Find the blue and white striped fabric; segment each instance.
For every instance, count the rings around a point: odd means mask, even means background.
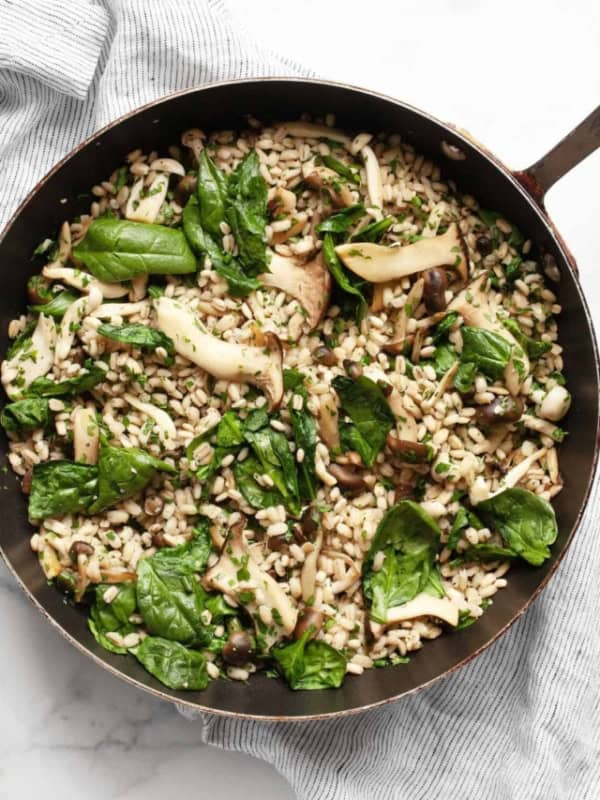
[[[290,781],[301,800],[422,800],[432,798],[465,800],[591,800],[600,796],[600,579],[600,540],[595,529],[600,500],[596,487],[584,523],[560,571],[530,611],[504,637],[471,665],[422,693],[365,714],[332,721],[288,724],[244,722],[206,716],[194,724],[202,724],[207,743],[242,751],[271,762]],[[302,72],[298,67],[273,54],[261,53],[234,28],[222,0],[110,0],[94,3],[81,0],[0,0],[0,156],[4,175],[0,191],[0,226],[39,178],[72,147],[103,124],[136,106],[177,89],[225,78]]]

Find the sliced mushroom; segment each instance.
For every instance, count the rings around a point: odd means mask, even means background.
[[[291,225],[283,230],[277,230],[272,233],[270,241],[275,245],[283,243],[292,237],[299,235],[305,227],[308,217],[305,213],[300,213],[290,221]]]
[[[155,421],[158,431],[159,437],[167,449],[172,448],[175,444],[177,434],[174,422],[167,412],[150,403],[141,401],[132,394],[126,393],[124,396],[125,401],[132,407],[138,410]]]
[[[246,520],[244,518],[232,528],[218,562],[203,575],[202,582],[206,589],[220,591],[245,608],[255,622],[259,631],[260,620],[258,610],[261,604],[278,613],[273,614],[273,623],[263,634],[266,647],[270,648],[279,640],[292,634],[297,623],[298,611],[280,585],[255,561],[252,550],[248,545],[243,534]],[[241,565],[245,565],[249,578],[243,581],[238,577]]]
[[[134,303],[110,303],[102,304],[91,313],[91,316],[102,319],[110,319],[116,316],[123,317],[133,316],[141,312],[148,307],[148,302],[145,300]]]
[[[74,453],[75,461],[93,465],[97,463],[99,448],[99,430],[96,420],[95,409],[88,407],[79,406],[74,409],[72,416]]]
[[[522,424],[527,428],[538,432],[555,440],[560,440],[561,435],[559,431],[560,429],[550,421],[536,417],[530,414],[524,414],[521,420]]]
[[[314,162],[306,162],[303,168],[303,173],[306,184],[312,188],[325,191],[329,194],[333,206],[338,208],[343,207],[347,207],[353,204],[353,196],[347,185],[341,182],[337,173],[329,168],[319,165],[315,165]]]
[[[373,216],[377,219],[382,219],[383,201],[383,187],[381,177],[381,172],[377,158],[373,150],[368,144],[361,148],[361,154],[363,158],[365,166],[370,207],[374,210]]]
[[[184,132],[181,137],[181,143],[186,147],[192,150],[196,161],[197,162],[204,147],[204,140],[206,137],[203,131],[200,129],[194,128],[196,129],[190,129]]]
[[[109,283],[97,280],[88,273],[78,269],[68,268],[53,263],[45,266],[42,271],[43,276],[51,280],[60,281],[79,290],[84,293],[88,294],[93,287],[99,290],[103,298],[108,299],[112,299],[126,296],[129,290],[128,287],[120,283]]]
[[[148,280],[148,274],[141,274],[132,278],[131,283],[131,289],[129,292],[129,300],[132,302],[136,302],[142,300],[146,295]]]
[[[64,315],[60,327],[56,342],[54,357],[55,364],[67,358],[73,343],[76,332],[83,318],[94,311],[100,306],[102,299],[102,294],[98,288],[92,287],[88,295],[84,296],[73,302]]]
[[[182,164],[178,161],[172,158],[157,158],[150,165],[150,170],[152,171],[183,176],[185,176],[185,170]]]
[[[447,266],[456,270],[464,283],[468,277],[468,262],[466,250],[457,225],[453,222],[444,234],[434,237],[426,238],[404,246],[387,246],[371,243],[350,243],[339,245],[334,249],[346,267],[364,279],[374,283],[386,283],[436,267]]]
[[[418,426],[414,417],[406,408],[401,394],[394,388],[387,399],[390,408],[398,420],[397,427],[398,437],[405,441],[416,442]]]
[[[282,350],[280,340],[272,333],[266,333],[266,347],[249,346],[221,340],[203,331],[197,317],[188,309],[180,303],[170,298],[160,297],[154,302],[157,313],[157,327],[172,338],[175,348],[178,353],[204,369],[216,378],[236,382],[248,382],[263,390],[268,400],[269,410],[277,408],[281,402],[283,395]]]
[[[313,542],[314,549],[307,554],[302,567],[300,579],[302,594],[302,599],[305,603],[314,598],[316,585],[316,577],[318,560],[323,542],[323,531],[320,527],[318,533]]]
[[[454,601],[447,597],[441,598],[422,592],[409,602],[388,609],[386,616],[386,625],[391,625],[420,617],[434,617],[442,620],[453,626],[458,625],[459,613],[459,607]]]
[[[146,223],[154,223],[158,216],[162,205],[166,197],[168,189],[168,178],[165,174],[159,173],[147,188],[144,184],[144,178],[140,178],[133,186],[126,205],[125,216],[128,220]]]
[[[358,493],[363,491],[367,488],[367,484],[364,479],[364,475],[362,470],[358,470],[349,465],[344,465],[337,463],[331,463],[328,468],[329,473],[335,477],[338,483],[343,489],[347,489],[353,493]]]
[[[297,200],[296,194],[282,186],[279,186],[272,189],[269,193],[268,207],[272,216],[280,214],[290,215],[295,211]]]
[[[322,318],[328,305],[331,286],[331,278],[329,272],[323,265],[321,253],[312,261],[305,265],[301,265],[292,259],[272,254],[269,264],[270,272],[263,274],[260,278],[265,286],[279,289],[299,301],[307,313],[307,319],[312,329],[316,327]]]
[[[337,450],[340,445],[338,422],[339,420],[339,408],[337,395],[327,393],[319,396],[319,401],[318,424],[320,437],[330,450]]]
[[[54,362],[54,352],[57,336],[55,323],[52,317],[40,314],[30,342],[21,348],[13,357],[2,362],[1,372],[2,382],[8,396],[12,399],[19,396],[36,378],[46,375]]]
[[[318,124],[300,121],[283,122],[280,127],[289,135],[293,137],[310,138],[318,139],[325,138],[339,142],[345,146],[349,147],[351,143],[351,139],[345,134],[337,129]]]
[[[523,380],[530,373],[530,363],[526,354],[513,336],[501,323],[497,318],[496,311],[490,304],[484,289],[488,276],[483,275],[460,292],[452,301],[448,307],[448,311],[455,311],[460,314],[466,325],[488,330],[502,337],[511,344],[514,349],[519,355],[519,360],[523,366],[518,371],[512,357],[505,370],[505,379],[506,385],[512,395],[518,395]]]
[[[548,448],[541,448],[525,458],[510,470],[504,477],[496,494],[508,488],[512,488],[518,484],[527,474],[533,465],[535,463],[545,456]]]

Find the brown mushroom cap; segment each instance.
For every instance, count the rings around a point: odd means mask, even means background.
[[[292,259],[273,253],[269,263],[269,272],[262,275],[261,280],[265,286],[279,289],[299,301],[307,313],[307,319],[312,329],[319,324],[328,306],[331,287],[331,277],[328,270],[324,267],[321,254],[308,263],[303,265]]]

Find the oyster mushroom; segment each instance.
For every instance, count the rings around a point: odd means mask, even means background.
[[[283,122],[280,127],[287,134],[293,137],[303,137],[316,139],[325,138],[339,142],[348,148],[351,144],[351,139],[345,134],[337,129],[318,124],[300,121]]]
[[[168,191],[168,176],[160,172],[147,188],[144,184],[144,178],[140,178],[133,186],[125,208],[125,218],[131,221],[146,223],[154,223],[157,218]]]
[[[249,382],[263,390],[267,398],[270,410],[277,408],[281,402],[283,395],[282,349],[279,339],[272,333],[265,334],[266,346],[258,347],[224,341],[205,332],[201,327],[198,318],[182,304],[167,297],[160,297],[155,302],[158,329],[170,336],[178,353],[199,366],[218,379],[240,382]]]
[[[252,549],[248,545],[243,534],[246,521],[243,517],[231,530],[219,559],[203,576],[202,583],[206,589],[219,591],[245,608],[255,622],[258,631],[264,638],[266,647],[270,648],[279,640],[292,634],[297,623],[298,611],[282,588],[256,561]],[[259,614],[261,604],[278,613],[273,614],[273,623],[263,635],[260,630],[261,624]],[[241,564],[245,566],[249,578],[243,580],[239,578]]]
[[[453,626],[458,625],[459,613],[459,607],[454,601],[447,597],[441,598],[422,592],[409,602],[388,609],[386,616],[386,625],[391,625],[421,617],[435,617],[444,621]]]
[[[78,406],[72,413],[74,456],[75,461],[86,463],[92,465],[97,463],[99,448],[99,432],[94,409],[89,407]]]
[[[150,165],[150,170],[153,171],[169,174],[175,174],[181,176],[185,176],[185,170],[182,164],[178,161],[172,158],[157,158]]]
[[[132,302],[136,302],[142,300],[146,295],[149,276],[146,274],[141,274],[133,277],[131,280],[131,288],[129,292],[129,300]]]
[[[168,449],[174,446],[177,434],[174,422],[167,412],[150,403],[144,402],[140,400],[129,392],[124,395],[125,401],[132,407],[153,419],[158,430],[158,434],[164,446]]]
[[[339,430],[338,426],[339,418],[339,403],[337,394],[331,394],[327,393],[316,397],[319,403],[318,420],[319,433],[320,437],[330,450],[337,450],[340,446]]]
[[[404,246],[387,246],[370,243],[349,243],[338,245],[335,249],[337,254],[347,268],[364,279],[376,284],[394,281],[438,266],[447,266],[456,270],[464,283],[468,276],[468,262],[467,253],[457,225],[453,222],[444,234],[420,240]]]
[[[110,319],[116,316],[125,317],[132,316],[139,313],[149,306],[147,301],[139,301],[134,303],[109,303],[103,304],[93,311],[91,316],[102,319]]]
[[[54,357],[55,364],[66,359],[72,346],[76,332],[83,318],[93,312],[101,305],[102,297],[100,290],[96,287],[92,287],[88,295],[82,297],[71,304],[64,315],[60,327],[56,342]]]
[[[202,129],[190,129],[184,132],[181,137],[181,143],[186,147],[192,150],[194,156],[197,162],[204,147],[204,140],[206,137]]]
[[[370,146],[366,145],[360,150],[365,166],[368,192],[370,208],[374,210],[373,216],[378,220],[382,218],[383,200],[383,188],[378,160],[373,150]]]
[[[303,167],[303,174],[306,184],[312,188],[325,191],[329,194],[332,203],[334,207],[346,207],[352,205],[354,201],[352,193],[346,184],[341,183],[338,174],[334,171],[321,165],[317,165],[312,161],[308,161]]]
[[[305,265],[301,265],[293,259],[284,257],[273,253],[269,263],[270,272],[261,275],[260,279],[264,285],[273,288],[279,289],[299,301],[307,313],[307,320],[310,325],[311,329],[316,327],[322,318],[328,304],[331,285],[331,278],[328,270],[324,268],[320,253],[316,258]]]
[[[505,379],[506,385],[512,395],[517,395],[520,390],[521,384],[530,371],[530,363],[526,354],[514,337],[501,323],[497,318],[496,311],[489,301],[484,289],[487,279],[487,275],[483,275],[460,292],[449,305],[447,311],[457,311],[463,319],[466,325],[487,330],[500,336],[510,343],[519,356],[522,367],[518,371],[512,357],[509,361],[505,370]]]
[[[1,377],[3,385],[8,396],[12,399],[18,397],[36,378],[44,376],[50,369],[54,360],[54,352],[57,336],[55,323],[52,317],[41,314],[29,342],[24,344],[11,358],[2,362]]]
[[[318,560],[323,542],[323,531],[320,527],[318,533],[313,543],[314,547],[307,555],[303,564],[300,579],[302,594],[302,599],[305,603],[314,598],[316,583],[316,579]]]
[[[128,287],[120,283],[108,283],[96,279],[88,273],[81,270],[65,267],[53,263],[45,266],[42,271],[43,276],[54,281],[60,281],[88,295],[93,287],[99,290],[103,298],[108,299],[113,299],[125,296],[129,291]]]

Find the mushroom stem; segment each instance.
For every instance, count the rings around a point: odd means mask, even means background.
[[[324,268],[321,255],[307,264],[302,266],[293,260],[273,253],[269,262],[269,272],[264,274],[260,278],[265,286],[279,289],[299,301],[308,314],[307,319],[312,329],[316,327],[322,318],[329,301],[331,282],[329,271]]]
[[[379,164],[376,156],[373,150],[369,145],[364,145],[360,151],[364,161],[366,173],[368,194],[373,216],[378,220],[382,219],[383,201],[383,189]]]
[[[178,353],[219,379],[237,382],[248,382],[263,390],[267,398],[270,410],[277,408],[281,402],[283,395],[282,349],[279,339],[272,333],[265,334],[266,343],[265,347],[256,347],[224,341],[203,331],[197,318],[188,308],[170,298],[160,297],[155,302],[158,329],[170,336]]]
[[[129,292],[128,287],[120,283],[109,283],[98,280],[94,278],[89,273],[71,268],[63,267],[54,262],[45,266],[42,271],[43,276],[54,281],[61,281],[84,293],[88,294],[94,288],[98,289],[101,293],[102,297],[106,299],[112,299],[125,296]]]
[[[432,596],[424,592],[419,594],[412,600],[399,606],[389,608],[386,617],[386,625],[390,625],[413,619],[418,617],[429,616],[438,618],[454,626],[458,625],[459,611],[458,605],[447,597],[441,598]]]
[[[94,408],[80,406],[75,408],[72,415],[73,433],[74,457],[75,461],[85,463],[92,465],[97,463],[99,450],[99,432]]]
[[[54,349],[57,336],[55,323],[52,317],[41,314],[31,337],[31,341],[18,350],[13,357],[2,362],[1,371],[2,383],[8,396],[12,399],[20,396],[24,390],[37,378],[46,375],[53,363],[54,357]]]
[[[72,346],[76,332],[83,318],[94,311],[100,306],[102,299],[102,295],[100,291],[97,287],[92,287],[88,295],[82,297],[71,304],[64,315],[60,327],[56,343],[54,358],[55,364],[66,359]]]

